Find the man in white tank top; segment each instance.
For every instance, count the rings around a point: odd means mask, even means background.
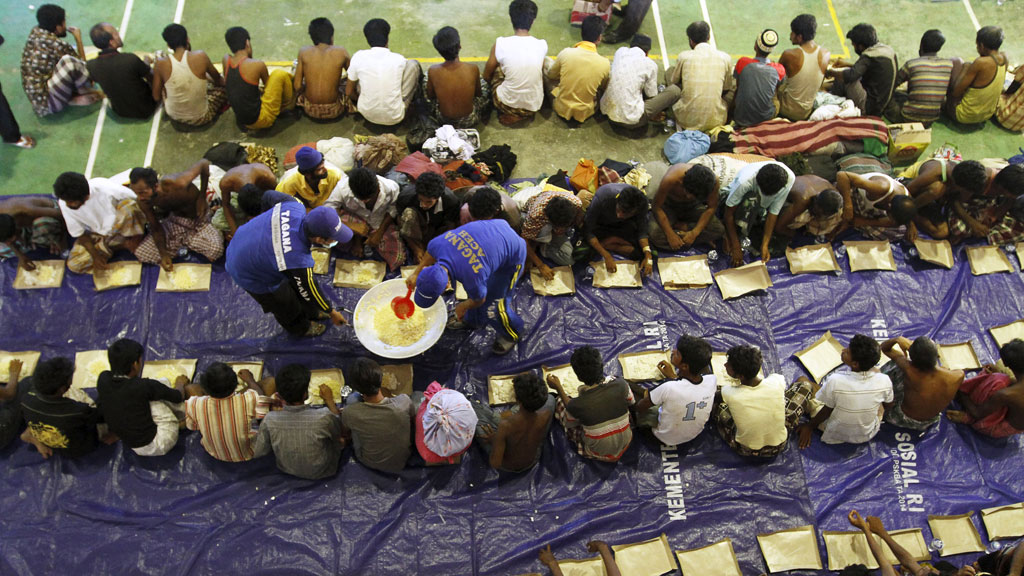
[[[162,35],[172,53],[166,57],[158,59],[154,66],[153,85],[153,100],[164,102],[164,110],[173,121],[193,126],[201,126],[212,122],[224,108],[226,101],[223,78],[204,51],[192,51],[186,28],[178,24],[170,24],[164,30]]]
[[[779,116],[796,121],[807,120],[813,110],[814,99],[822,84],[828,64],[830,55],[829,51],[813,42],[816,34],[816,18],[810,14],[801,14],[791,21],[791,42],[797,47],[785,51],[779,61],[786,70],[786,79],[779,91]]]
[[[513,0],[509,7],[509,14],[514,30],[513,36],[500,37],[496,40],[484,69],[484,79],[492,85],[494,104],[499,112],[499,121],[506,126],[532,117],[544,103],[544,68],[551,64],[546,61],[547,51],[547,41],[532,37],[529,32],[538,11],[537,5],[531,0]]]

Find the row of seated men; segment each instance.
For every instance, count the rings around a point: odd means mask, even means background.
[[[471,220],[502,218],[527,241],[528,266],[536,266],[544,277],[553,277],[552,268],[600,258],[612,272],[617,258],[636,259],[646,276],[653,270],[654,249],[674,252],[694,247],[721,248],[734,266],[743,264],[748,243],[754,256],[767,261],[797,236],[827,243],[851,228],[875,240],[915,240],[919,233],[956,243],[976,238],[998,246],[1024,241],[1024,165],[1014,164],[999,168],[976,161],[924,160],[906,169],[898,179],[881,172],[838,172],[834,183],[814,175],[797,175],[782,162],[754,155],[708,154],[670,167],[648,194],[620,181],[575,193],[564,180],[549,179],[509,195],[486,185],[452,190],[438,171],[402,173],[392,168],[383,176],[361,166],[346,173],[327,164],[320,152],[306,145],[296,152],[296,165],[279,180],[264,164],[244,164],[230,169],[219,179],[220,207],[210,208],[206,192],[210,187],[210,163],[203,159],[186,171],[161,177],[151,168],[134,168],[124,183],[67,172],[54,181],[54,197],[28,196],[0,199],[0,257],[18,257],[21,267],[32,269],[32,251],[64,252],[68,233],[74,240],[67,267],[78,274],[104,268],[115,251],[131,251],[141,262],[159,264],[170,271],[179,250],[190,250],[215,262],[240,225],[281,201],[299,201],[308,209],[330,206],[354,233],[347,258],[381,258],[392,271],[409,262],[423,262],[428,241]]]
[[[762,377],[762,354],[756,345],[737,345],[728,350],[725,371],[735,382],[718,382],[710,369],[712,348],[702,337],[682,335],[667,360],[657,366],[665,379],[660,383],[630,383],[605,371],[601,351],[588,345],[574,349],[569,364],[582,385],[571,398],[555,374],[543,380],[532,370],[513,379],[515,405],[506,412],[469,399],[461,392],[434,382],[423,392],[393,395],[382,388],[382,367],[367,357],[352,358],[344,380],[353,390],[340,408],[327,384],[311,391],[309,368],[292,363],[257,382],[247,369],[237,373],[224,362],[212,362],[194,382],[180,375],[174,383],[143,378],[144,350],[140,343],[124,338],[108,346],[109,370],[98,375],[96,407],[66,397],[76,367],[61,356],[41,362],[31,377],[21,378],[21,360],[10,361],[8,381],[0,388],[3,446],[18,436],[48,458],[53,453],[76,458],[117,440],[141,456],[160,456],[172,450],[179,439],[179,423],[201,434],[204,450],[219,461],[238,462],[273,453],[282,472],[313,480],[335,475],[344,447],[351,444],[356,460],[368,468],[390,473],[401,472],[415,452],[428,464],[456,464],[475,440],[495,469],[516,473],[530,469],[539,461],[552,421],[559,421],[571,446],[583,457],[617,463],[631,444],[636,429],[654,445],[676,446],[693,441],[709,424],[736,453],[757,460],[771,459],[787,449],[794,432],[800,449],[808,448],[817,432],[825,444],[871,442],[883,422],[920,433],[938,424],[942,416],[990,437],[1004,438],[1024,431],[1024,340],[1013,340],[1000,348],[1001,361],[972,377],[939,365],[937,345],[925,336],[912,341],[900,336],[880,343],[865,335],[855,335],[841,353],[844,366],[824,379],[820,387],[803,376],[791,381],[776,372]],[[890,360],[877,369],[882,353]],[[310,394],[320,397],[317,405],[309,402]]]
[[[351,54],[334,43],[334,26],[325,18],[314,19],[308,27],[312,45],[301,48],[292,73],[282,69],[269,70],[265,62],[253,58],[253,42],[247,29],[232,26],[224,36],[229,49],[219,73],[205,52],[193,49],[186,28],[173,23],[162,32],[170,52],[152,64],[119,49],[123,46],[117,30],[108,23],[95,24],[89,34],[100,55],[86,64],[80,31],[66,25],[64,11],[55,5],[42,5],[22,58],[23,85],[37,115],[53,114],[69,103],[91,103],[99,98],[91,83],[98,82],[116,114],[128,117],[150,117],[161,100],[168,115],[179,123],[196,126],[210,123],[229,103],[240,126],[254,131],[271,127],[281,112],[298,104],[310,118],[327,121],[355,111],[372,124],[392,126],[402,122],[417,94],[425,94],[425,112],[437,123],[469,128],[486,116],[493,105],[502,124],[514,124],[534,116],[550,95],[554,112],[571,123],[583,122],[600,110],[614,125],[636,129],[664,119],[670,110],[679,129],[709,131],[731,122],[743,128],[777,117],[806,121],[820,105],[835,102],[823,90],[850,100],[860,113],[899,121],[934,122],[943,112],[960,124],[979,124],[995,116],[1010,131],[1024,128],[1024,96],[1017,94],[1024,68],[1017,69],[1014,82],[1003,92],[1009,62],[1000,49],[1004,36],[1000,27],[986,26],[976,34],[978,58],[971,62],[938,56],[946,39],[940,30],[929,30],[922,36],[920,53],[901,68],[895,51],[879,41],[872,25],[860,23],[847,33],[859,59],[830,61],[829,51],[815,43],[817,24],[813,15],[804,14],[792,19],[790,40],[797,46],[784,52],[777,63],[769,60],[780,39],[775,29],[765,29],[753,42],[754,57],[743,57],[734,65],[729,55],[710,46],[710,25],[700,20],[686,27],[690,49],[679,53],[676,65],[666,71],[660,89],[658,64],[649,57],[652,39],[638,34],[628,47],[618,48],[611,62],[596,52],[606,24],[598,15],[586,18],[581,25],[581,41],[549,58],[547,41],[529,35],[539,9],[532,0],[515,0],[508,6],[514,35],[497,38],[482,73],[476,65],[459,61],[461,42],[457,29],[446,25],[432,39],[444,62],[431,67],[425,76],[418,62],[389,50],[390,25],[383,19],[368,20],[363,31],[370,48]],[[70,31],[76,37],[77,49],[59,39]]]

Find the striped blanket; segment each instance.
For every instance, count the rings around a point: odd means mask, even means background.
[[[870,138],[876,138],[884,144],[888,144],[888,134],[886,125],[881,119],[874,117],[858,117],[854,118],[839,118],[822,121],[808,121],[790,122],[780,119],[769,121],[734,133],[732,137],[735,145],[734,153],[759,154],[776,158],[793,153],[807,153],[841,140],[860,140]]]

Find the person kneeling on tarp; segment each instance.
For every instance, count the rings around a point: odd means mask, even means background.
[[[639,429],[648,431],[659,441],[668,446],[674,446],[691,441],[702,432],[711,415],[717,386],[714,374],[703,374],[710,365],[713,350],[703,338],[683,334],[679,338],[671,356],[671,363],[660,361],[658,368],[668,380],[648,391],[638,386],[633,389],[635,395],[640,398],[636,405],[636,424]]]
[[[1002,362],[1008,370],[1002,370],[997,365],[986,365],[983,374],[964,381],[956,397],[965,410],[947,410],[947,417],[954,422],[971,425],[978,433],[997,438],[1005,437],[1024,432],[1024,340],[1016,339],[1000,347],[1000,355]],[[1006,372],[1012,372],[1013,378]]]
[[[523,329],[523,320],[511,308],[511,296],[526,260],[526,244],[504,220],[483,220],[469,223],[433,239],[427,244],[427,254],[407,280],[407,285],[415,290],[415,304],[422,308],[429,308],[446,289],[450,282],[462,282],[469,299],[458,304],[448,324],[448,328],[477,327],[489,321],[498,333],[492,349],[493,354],[505,355],[520,341]]]
[[[543,446],[548,436],[556,405],[554,397],[547,393],[547,387],[535,373],[531,372],[517,376],[513,380],[513,389],[517,405],[503,414],[476,400],[471,402],[478,419],[475,435],[475,439],[489,456],[490,466],[498,470],[516,473],[526,472],[538,463],[541,457]]]

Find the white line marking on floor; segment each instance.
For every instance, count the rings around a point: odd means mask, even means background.
[[[91,178],[101,138],[103,126],[106,116],[106,112],[108,101],[105,97],[101,104],[101,108],[98,116],[89,154],[84,174],[86,178]],[[127,0],[121,24],[118,31],[122,39],[125,37],[134,1],[135,0]]]
[[[153,121],[151,127],[149,139],[143,165],[147,167],[151,166],[154,154],[158,136],[159,127],[162,117],[162,105],[160,105],[154,114]],[[185,0],[178,0],[174,17],[172,22],[180,25],[185,5]]]
[[[971,20],[976,30],[980,30],[981,26],[976,16],[972,6],[969,0],[963,0],[963,5],[964,5]]]
[[[700,0],[700,4],[704,21],[708,23],[710,31],[710,36],[709,43],[712,48],[717,49],[717,45],[713,29],[711,22],[706,0]]]
[[[106,116],[107,100],[105,97],[101,103],[101,108],[98,115],[87,163],[84,174],[87,179],[92,177],[92,173],[96,158],[101,137],[103,125]]]
[[[144,161],[142,166],[147,167],[151,166],[156,144],[158,132],[162,115],[162,104],[157,109],[154,114]]]
[[[652,7],[658,40],[662,56],[663,66],[666,71],[668,70],[670,56],[666,50],[666,46],[663,29],[659,8],[657,0],[653,0]]]

